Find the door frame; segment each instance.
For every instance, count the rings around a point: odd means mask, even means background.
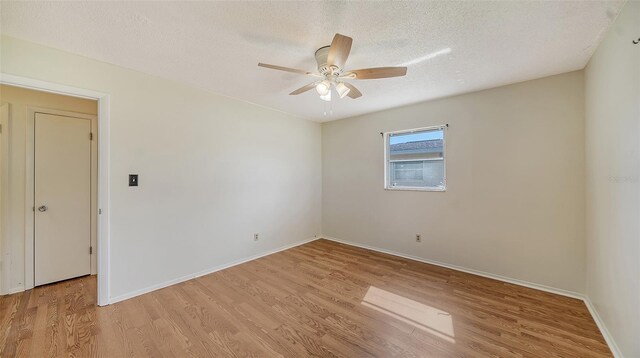
[[[11,153],[10,139],[11,135],[11,112],[12,108],[10,103],[0,103],[0,108],[6,106],[8,114],[6,120],[0,119],[1,132],[0,135],[3,138],[1,143],[2,149],[2,158],[0,158],[0,188],[2,200],[0,202],[0,259],[1,263],[0,272],[0,294],[8,294],[12,293],[7,286],[7,282],[9,282],[7,252],[11,252],[7,236],[9,220],[9,207],[8,202],[10,190],[9,173]]]
[[[26,133],[26,145],[25,202],[25,289],[35,288],[35,208],[37,205],[35,198],[35,115],[39,113],[89,120],[91,133],[98,133],[97,123],[97,115],[32,106],[27,106]],[[91,139],[90,188],[90,246],[95,247],[96,251],[95,253],[90,254],[90,274],[97,274],[94,270],[94,261],[97,257],[97,233],[96,227],[98,212],[98,208],[94,188],[97,178],[97,137]]]
[[[110,135],[109,131],[110,125],[110,95],[106,93],[85,89],[3,73],[0,73],[0,83],[24,88],[76,97],[96,100],[98,104],[97,137],[97,155],[98,159],[97,178],[98,193],[97,194],[98,214],[96,219],[97,231],[97,305],[102,306],[109,305],[111,296],[109,275],[110,271],[110,210],[109,206],[110,192],[109,172],[110,168]],[[25,265],[29,262],[31,263],[31,273],[33,273],[33,255],[29,258],[25,249]],[[28,283],[29,278],[25,275],[25,289],[33,288],[33,274],[31,274],[30,287]],[[29,238],[25,237],[25,244],[30,240],[33,245],[33,235]],[[27,218],[33,219],[30,209]],[[25,274],[30,269],[25,266]]]

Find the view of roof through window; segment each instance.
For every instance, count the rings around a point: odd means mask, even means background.
[[[418,142],[432,140],[443,140],[443,132],[440,128],[436,130],[432,130],[416,132],[402,133],[396,134],[392,134],[390,138],[390,144],[392,145],[401,143],[414,142]]]

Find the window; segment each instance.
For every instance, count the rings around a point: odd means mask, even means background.
[[[385,138],[385,189],[421,190],[444,191],[446,186],[445,167],[445,126],[434,127],[386,133]]]

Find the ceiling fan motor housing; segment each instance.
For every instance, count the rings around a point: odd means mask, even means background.
[[[330,48],[330,45],[319,48],[315,53],[315,57],[318,65],[318,71],[322,74],[326,76],[326,75],[330,75],[332,73],[331,69],[327,66],[327,60]]]

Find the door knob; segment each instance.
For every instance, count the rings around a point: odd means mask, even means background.
[[[43,205],[39,207],[38,206],[38,211],[43,212],[47,211],[48,209],[48,207],[44,205]]]

